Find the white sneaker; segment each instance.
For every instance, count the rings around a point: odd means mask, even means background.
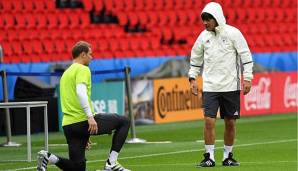
[[[124,168],[120,163],[119,164],[117,160],[116,163],[114,165],[110,164],[109,159],[106,163],[105,167],[104,167],[103,171],[131,171],[131,170]]]
[[[42,150],[38,152],[37,157],[37,171],[46,171],[47,169],[47,165],[49,160],[48,159],[48,152],[44,150]]]

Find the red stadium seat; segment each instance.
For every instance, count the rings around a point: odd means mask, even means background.
[[[128,41],[126,38],[121,38],[119,39],[118,39],[120,47],[120,50],[123,51],[131,50],[130,42],[129,44]]]
[[[30,38],[29,33],[27,29],[18,29],[18,35],[17,33],[18,37],[18,38],[21,42],[25,40],[29,40]]]
[[[154,9],[155,8],[154,1],[152,0],[145,0],[144,3],[144,11],[150,11]]]
[[[125,5],[125,8],[123,8],[127,11],[130,11],[134,9],[134,4],[133,0],[126,0],[124,1]],[[136,3],[141,3],[137,1],[136,1]]]
[[[1,45],[3,49],[3,53],[4,59],[6,56],[10,56],[13,55],[13,50],[11,44],[8,42],[1,42]]]
[[[24,54],[27,56],[28,56],[32,55],[33,51],[32,43],[31,40],[24,40],[23,42],[22,40],[22,45],[24,50]]]
[[[184,9],[189,9],[193,8],[193,1],[185,0],[184,1]]]
[[[120,26],[124,26],[124,25],[128,24],[128,17],[126,12],[119,12],[118,15],[118,19]]]
[[[54,12],[50,12],[52,13],[47,13],[46,18],[47,16],[48,24],[48,28],[52,28],[51,29],[59,27],[58,26],[58,13]]]
[[[156,50],[160,47],[160,40],[156,37],[150,37],[152,38],[148,38],[150,45],[151,49]]]
[[[174,9],[174,4],[175,6],[174,1],[175,0],[165,0],[167,1],[163,1],[165,2],[164,7],[165,10],[170,10]]]
[[[22,47],[21,42],[17,41],[13,41],[11,42],[12,46],[13,54],[15,56],[20,56],[24,54],[23,48]]]
[[[290,28],[289,28],[287,23],[283,22],[279,24],[281,25],[278,27],[277,28],[277,29],[279,31],[275,32],[281,34],[288,33]]]
[[[82,3],[85,11],[91,11],[93,8],[93,1],[91,0],[82,0]]]
[[[29,13],[25,13],[23,14],[24,16],[25,21],[27,25],[26,26],[27,28],[32,29],[37,27],[37,20],[33,13],[27,12]]]
[[[48,20],[46,14],[42,13],[38,13],[35,15],[35,19],[37,23],[35,24],[37,24],[37,28],[44,28],[48,27]]]
[[[27,36],[29,40],[35,40],[40,38],[40,34],[39,30],[29,29],[27,29],[28,36],[27,34]]]
[[[15,25],[15,19],[12,13],[5,13],[1,16],[3,16],[2,20],[3,19],[5,23],[5,28],[9,29],[14,27]]]
[[[187,23],[188,23],[187,12],[183,10],[178,10],[180,11],[176,11],[178,23],[178,25],[183,26]]]
[[[0,43],[4,42],[2,41],[7,41],[7,33],[4,29],[0,29]]]
[[[8,29],[7,32],[7,37],[8,41],[14,41],[19,39],[18,34],[15,33],[17,33],[17,29]]]
[[[126,32],[125,32],[123,27],[115,26],[116,27],[112,30],[114,30],[114,34],[113,35],[116,39],[121,38],[125,36]]]
[[[158,14],[156,12],[152,11],[148,11],[149,13],[148,14],[149,18],[147,26],[149,27],[149,28],[157,25],[158,23]]]
[[[102,11],[104,7],[103,1],[101,0],[93,0],[95,11],[98,12]]]
[[[251,7],[255,9],[261,9],[262,7],[262,2],[264,1],[261,0],[259,1],[252,1],[251,3]],[[241,3],[241,0],[237,0],[240,1]]]
[[[55,39],[54,42],[54,44],[56,48],[57,53],[60,54],[67,52],[66,46],[63,40],[61,39]]]
[[[44,1],[46,9],[49,11],[55,11],[56,7],[55,2],[57,1],[53,0],[41,0]]]
[[[42,41],[43,45],[44,48],[46,53],[51,54],[56,53],[56,48],[54,43],[55,42],[50,39],[46,39]]]
[[[139,40],[141,50],[148,50],[150,47],[150,45],[148,40],[149,39],[140,37],[138,38]]]
[[[69,10],[65,11],[66,13],[67,19],[69,23],[68,27],[72,29],[74,28],[78,28],[80,25],[80,16],[83,11],[81,10]]]
[[[76,28],[72,29],[69,31],[72,36],[72,38],[77,39],[81,39],[79,40],[84,39],[84,35],[87,33],[84,34],[80,28]]]
[[[16,26],[14,26],[20,29],[21,28],[25,28],[27,23],[26,22],[26,16],[25,18],[26,14],[19,12],[15,14]]]
[[[100,39],[97,43],[97,46],[100,52],[104,52],[109,50],[110,49],[108,40],[104,39]]]
[[[80,27],[83,28],[88,28],[91,23],[90,19],[89,14],[88,12],[83,12],[83,14],[82,12],[80,16],[79,14],[80,18]]]
[[[139,12],[137,18],[138,16],[138,20],[141,27],[146,27],[147,24],[149,19],[147,13],[143,11],[141,12]]]
[[[113,52],[119,50],[120,50],[120,45],[118,41],[114,40],[109,40],[109,46],[111,51]]]
[[[21,1],[14,1],[16,0],[12,1],[13,5],[13,9],[15,12],[19,12],[23,10],[23,2]]]
[[[161,11],[156,14],[158,14],[158,18],[159,18],[157,25],[158,23],[158,26],[165,26],[168,22],[168,16],[166,11]]]
[[[33,52],[35,55],[39,55],[43,53],[44,51],[42,43],[40,40],[32,40],[31,42],[32,44]]]
[[[169,25],[169,26],[174,27],[176,26],[178,22],[178,18],[177,13],[176,11],[169,11],[168,14],[169,23],[168,21]]]
[[[248,11],[248,15],[247,22],[250,23],[255,23],[259,20],[256,19],[258,19],[258,15],[257,10],[253,9],[255,8],[251,8],[246,11]]]
[[[129,25],[132,26],[136,26],[138,23],[138,16],[134,13],[136,12],[131,11],[133,12],[129,12],[128,15]]]
[[[57,26],[60,28],[68,28],[70,27],[70,23],[68,15],[70,15],[68,14],[70,13],[65,10],[61,11],[63,10],[60,11],[56,13],[59,25]],[[75,18],[73,15],[70,20],[72,20],[72,18]],[[76,17],[78,17],[77,15]]]
[[[130,50],[126,51],[124,51],[124,57],[136,57],[136,55],[134,51]]]
[[[35,11],[34,6],[34,2],[33,1],[35,0],[25,0],[27,1],[23,1],[23,8],[26,13],[32,13],[33,11],[34,9]]]
[[[4,30],[5,24],[5,20],[2,18],[0,21],[0,29],[3,30]],[[3,16],[4,13],[1,13],[0,11],[0,16]]]
[[[237,14],[236,9],[230,8],[228,8],[225,12],[227,23],[235,23],[235,22],[237,19]]]
[[[285,14],[286,16],[285,21],[291,23],[291,22],[294,23],[296,22],[297,24],[297,8],[288,8],[286,9],[285,10]]]
[[[33,0],[33,4],[35,8],[36,11],[39,12],[44,12],[46,8],[46,6],[44,2],[44,0]]]
[[[69,36],[69,32],[65,33],[67,34],[65,35],[62,34],[66,32],[64,31],[67,31],[67,29],[61,29],[57,28],[55,29],[48,29],[48,35],[50,35],[50,38],[54,40],[56,39],[65,38],[65,39],[68,38],[72,38],[72,36]]]
[[[135,5],[134,10],[137,11],[143,11],[144,9],[145,4],[144,0],[137,0],[139,1],[135,1]]]
[[[6,12],[11,12],[12,11],[14,7],[13,6],[13,0],[4,0],[6,1],[3,0],[1,2],[0,0],[3,12],[8,13]]]
[[[188,10],[187,13],[188,19],[188,23],[189,25],[193,25],[199,21],[200,21],[202,20],[198,20],[200,16],[199,17],[199,13],[195,10]]]
[[[31,56],[32,54],[28,55],[23,55],[21,56],[19,61],[17,62],[21,61],[25,63],[29,63],[32,62],[32,57]]]
[[[184,1],[180,0],[174,0],[174,9],[176,10],[180,10],[184,8]],[[196,4],[195,7],[197,7]],[[202,0],[198,0],[200,1]]]
[[[104,5],[106,12],[110,12],[114,10],[113,9],[114,4],[113,0],[103,0]]]
[[[114,3],[113,13],[114,11],[116,14],[120,11],[123,11],[125,8],[124,4],[125,6],[125,4],[123,0],[117,0],[116,3]]]
[[[30,57],[31,62],[35,63],[40,62],[42,62],[42,60],[40,59],[44,58],[39,55],[41,54],[38,55],[34,54],[31,56]]]
[[[153,0],[154,2],[154,8],[153,9],[158,11],[162,11],[164,8],[164,4],[165,4],[164,0]]]

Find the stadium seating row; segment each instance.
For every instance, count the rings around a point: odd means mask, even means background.
[[[58,10],[53,12],[43,13],[45,12],[32,13],[22,12],[12,13],[4,12],[0,14],[4,18],[0,22],[0,28],[14,28],[18,29],[23,28],[72,28],[87,28],[90,24],[90,17],[88,12],[84,12],[81,10]],[[150,11],[132,12],[119,11],[117,14],[120,26],[128,25],[133,26],[140,24],[142,27],[149,28],[157,26],[182,26],[186,24],[191,25],[200,24],[200,18],[197,14],[197,10],[173,10],[169,11]],[[226,10],[227,21],[232,24],[239,25],[250,23],[258,24],[259,23],[265,24],[274,22],[295,23],[297,16],[296,9],[292,8],[287,9],[250,9],[246,10],[240,9],[230,9]]]
[[[52,11],[56,10],[55,4],[55,0],[0,0],[0,10],[6,12],[12,12],[10,11],[19,12],[24,11],[28,12],[37,11]]]
[[[156,34],[138,34],[127,34],[126,37],[116,39],[109,39],[109,40],[93,38],[91,37],[86,40],[92,43],[94,51],[94,56],[99,58],[120,57],[154,56],[158,55],[162,56],[167,55],[185,55],[189,53],[193,43],[179,43],[179,38],[175,37],[162,35],[162,40],[169,41],[172,39],[176,39],[175,43],[169,46],[160,42]],[[81,40],[78,38],[77,40],[70,37],[66,40],[60,39],[53,40],[51,39],[45,39],[41,41],[37,39],[33,40],[2,42],[3,47],[7,62],[14,62],[16,58],[23,59],[20,61],[30,62],[26,60],[23,60],[24,56],[29,58],[33,62],[42,61],[69,60],[70,58],[70,53],[69,49],[71,49],[74,41]],[[297,38],[292,34],[285,34],[281,35],[277,34],[273,36],[270,34],[265,35],[259,34],[261,35],[248,35],[247,38],[248,43],[253,51],[281,51],[296,50]],[[187,42],[194,42],[196,38],[194,33],[183,33],[187,34],[180,37],[186,39]],[[44,55],[48,56],[50,58],[44,58]],[[40,60],[35,60],[34,56]],[[188,35],[193,34],[192,37]],[[167,34],[166,32],[161,34]]]
[[[190,8],[198,9],[202,9],[205,4],[212,1],[210,0],[81,0],[84,5],[84,9],[88,11],[94,10],[97,11],[102,11],[104,8],[107,12],[128,11],[135,11],[166,10],[192,9]],[[234,7],[245,8],[253,8],[274,7],[283,8],[295,6],[297,5],[297,1],[293,0],[281,1],[283,0],[262,0],[258,1],[250,0],[216,0],[219,2],[225,7],[236,8]]]
[[[17,29],[26,28],[39,28],[37,29],[44,28],[71,28],[82,27],[80,28],[88,27],[89,24],[90,26],[90,18],[89,13],[79,9],[79,10],[75,9],[77,10],[57,10],[49,12],[42,11],[33,13],[29,12],[21,11],[23,12],[1,12],[0,15],[2,19],[1,18],[0,24],[0,28],[8,29],[13,28]]]

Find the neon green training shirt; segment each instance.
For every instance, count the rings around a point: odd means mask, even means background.
[[[60,80],[60,92],[61,104],[63,115],[62,126],[63,126],[79,122],[84,121],[88,119],[86,114],[81,106],[79,99],[76,92],[76,85],[80,83],[84,83],[86,85],[89,104],[91,108],[92,113],[94,113],[94,109],[91,102],[91,73],[89,67],[86,66],[81,64],[75,63],[73,63],[63,74]]]

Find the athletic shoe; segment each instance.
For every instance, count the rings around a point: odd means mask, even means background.
[[[37,157],[37,171],[46,171],[47,169],[47,165],[49,160],[48,159],[48,152],[44,150],[42,150],[38,152]]]
[[[131,170],[124,168],[120,163],[119,164],[117,160],[116,162],[113,166],[109,161],[108,159],[106,163],[106,164],[103,170],[104,171],[131,171]]]
[[[241,164],[234,159],[233,158],[233,153],[230,152],[228,156],[229,157],[225,159],[222,163],[223,166],[238,166]]]
[[[204,159],[196,166],[199,167],[214,167],[215,165],[215,160],[214,162],[211,158],[210,160],[210,153],[204,153]]]

